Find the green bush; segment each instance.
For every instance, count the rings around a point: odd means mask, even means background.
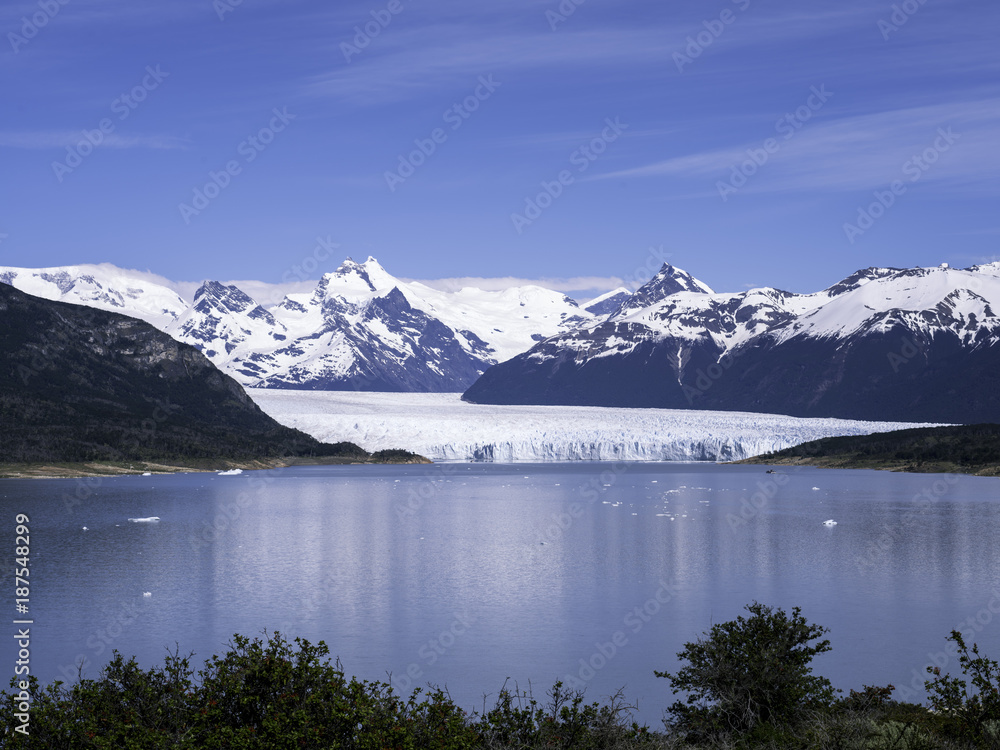
[[[347,748],[359,750],[461,750],[484,747],[611,749],[649,744],[648,730],[626,722],[630,711],[618,694],[608,705],[584,704],[582,693],[569,692],[557,682],[543,708],[527,693],[502,687],[494,708],[480,716],[461,710],[444,690],[433,688],[425,695],[419,688],[406,699],[396,695],[389,683],[347,679],[339,662],[330,663],[327,644],[296,639],[293,646],[277,632],[263,640],[235,635],[226,654],[211,657],[196,677],[187,658],[169,653],[163,666],[145,670],[116,652],[98,679],[81,679],[70,687],[58,681],[43,690],[32,677],[28,691],[31,703],[29,736],[18,733],[14,697],[20,689],[0,692],[0,748],[151,750],[162,748],[268,750]]]
[[[415,690],[407,699],[395,694],[389,683],[348,678],[322,641],[314,645],[300,638],[289,644],[278,632],[257,640],[235,635],[226,654],[211,657],[196,675],[189,656],[169,652],[163,664],[146,670],[116,652],[97,678],[40,686],[35,678],[29,678],[30,735],[16,733],[20,686],[12,679],[10,692],[0,690],[0,749],[203,750],[272,750],[347,748],[358,750],[638,750],[700,748],[707,750],[781,749],[812,750],[1000,750],[1000,667],[953,633],[963,672],[971,682],[937,673],[927,684],[932,709],[891,701],[892,686],[865,688],[837,701],[828,680],[810,674],[812,656],[831,650],[823,628],[807,623],[797,608],[788,615],[755,602],[747,607],[750,615],[716,626],[677,655],[688,663],[676,674],[655,672],[688,697],[671,705],[667,733],[654,733],[630,720],[632,710],[619,691],[604,704],[585,702],[583,692],[567,690],[558,682],[540,703],[529,691],[502,686],[492,708],[470,714],[458,707],[444,689]]]
[[[529,691],[511,690],[503,686],[493,709],[484,713],[478,723],[481,745],[488,748],[559,748],[579,750],[602,750],[627,746],[646,746],[655,739],[647,728],[628,722],[633,707],[626,704],[621,692],[611,697],[609,704],[602,706],[597,703],[585,704],[583,692],[565,690],[561,682],[557,682],[549,693],[549,700],[543,708]]]
[[[934,675],[932,679],[925,682],[932,708],[943,717],[946,729],[957,737],[978,743],[985,747],[1000,748],[1000,739],[997,729],[1000,718],[1000,664],[981,655],[977,643],[968,648],[960,632],[953,630],[947,640],[953,641],[956,646],[962,673],[971,680],[971,686],[963,679],[941,674],[939,667],[928,667],[928,672]]]
[[[809,709],[830,707],[836,694],[827,678],[812,676],[809,664],[814,656],[831,650],[830,642],[825,640],[809,645],[829,631],[819,626],[808,624],[797,607],[790,615],[755,602],[746,607],[751,616],[713,626],[703,639],[685,645],[677,658],[687,662],[676,674],[655,671],[656,676],[667,678],[674,693],[686,692],[686,700],[676,702],[668,708],[677,728],[698,736],[726,733],[747,733],[762,725],[781,726],[798,722]]]

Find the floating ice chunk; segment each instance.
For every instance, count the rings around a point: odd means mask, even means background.
[[[836,521],[832,519],[830,519],[823,522],[824,527],[825,526],[831,527],[837,525]]]
[[[821,488],[813,486],[812,489],[813,491],[817,491]]]
[[[238,475],[243,473],[242,469],[237,468],[229,470],[216,472],[220,476],[229,476]]]
[[[147,476],[152,476],[152,472],[144,472],[143,474],[142,472],[142,476],[146,477]]]
[[[83,527],[82,528],[83,531],[87,531],[88,529],[89,528],[85,526]]]
[[[160,521],[160,517],[154,517],[136,518],[129,518],[128,521],[135,523],[152,523]]]
[[[144,598],[151,598],[152,595],[151,592],[144,592],[143,595]]]

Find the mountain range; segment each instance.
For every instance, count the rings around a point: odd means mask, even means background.
[[[416,392],[464,392],[464,399],[476,403],[650,407],[762,412],[812,417],[938,422],[1000,421],[1000,262],[965,268],[864,268],[820,292],[801,294],[768,287],[723,294],[669,263],[638,290],[616,289],[583,305],[560,293],[532,285],[491,292],[471,288],[449,293],[391,276],[373,257],[360,264],[348,258],[307,292],[288,294],[278,304],[264,305],[233,284],[205,281],[189,302],[168,286],[149,282],[148,276],[103,265],[36,269],[0,268],[0,280],[33,295],[115,311],[145,320],[177,340],[194,346],[244,386],[258,388]]]
[[[798,294],[765,287],[738,293],[715,293],[683,271],[668,265],[604,319],[546,339],[520,355],[490,369],[463,395],[467,401],[490,404],[557,404],[678,408],[779,413],[795,416],[938,422],[1000,422],[1000,262],[965,268],[865,268],[821,292]]]
[[[489,367],[521,353],[538,341],[600,319],[604,305],[616,306],[627,290],[619,289],[592,301],[596,314],[563,294],[532,285],[493,292],[470,288],[445,293],[418,282],[405,282],[388,274],[373,257],[362,263],[347,259],[334,271],[323,276],[311,293],[288,294],[279,304],[265,307],[235,285],[204,281],[190,302],[167,286],[149,281],[147,275],[107,266],[84,265],[39,269],[0,267],[0,281],[42,298],[95,307],[140,318],[184,343],[189,343],[246,387],[334,390],[458,392],[465,390]]]

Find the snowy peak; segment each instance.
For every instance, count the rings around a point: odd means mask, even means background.
[[[617,311],[633,294],[623,286],[618,288],[599,296],[589,301],[586,305],[584,309],[596,316],[606,316]]]
[[[32,269],[0,267],[0,281],[31,295],[50,300],[83,305],[124,314],[141,319],[163,330],[188,308],[188,303],[172,289],[149,280],[139,272],[132,272],[106,264],[94,265],[85,265]]]
[[[215,313],[245,315],[250,318],[262,320],[271,325],[276,325],[276,321],[272,315],[243,291],[232,285],[224,285],[216,281],[205,281],[196,293],[193,306],[196,311],[207,314]]]
[[[890,268],[869,267],[858,271],[823,291],[823,293],[830,297],[834,297],[844,293],[852,291],[872,281],[892,276],[900,272],[900,269]]]
[[[174,338],[196,346],[219,366],[227,366],[233,358],[239,358],[239,350],[249,347],[257,348],[271,346],[288,338],[286,328],[269,312],[248,295],[236,287],[215,281],[205,281],[197,291],[193,305],[165,330]]]
[[[944,422],[1000,421],[1000,263],[965,268],[863,269],[821,292],[800,295],[765,287],[737,294],[673,293],[663,270],[643,293],[660,301],[630,312],[631,301],[605,321],[544,340],[524,354],[491,368],[464,395],[470,402],[500,404],[562,404],[709,409],[877,419],[915,419]]]
[[[314,294],[314,298],[320,301],[330,296],[353,297],[364,296],[377,291],[370,278],[364,265],[347,258],[335,271],[324,275],[320,281]]]
[[[933,268],[893,269],[867,269],[816,295],[803,295],[800,299],[814,298],[819,304],[803,314],[793,323],[771,333],[776,340],[783,341],[796,337],[835,338],[864,335],[871,331],[884,332],[889,322],[906,325],[912,331],[928,338],[945,331],[968,340],[969,323],[978,328],[985,326],[992,332],[997,324],[992,311],[1000,308],[1000,277],[987,268],[985,274],[976,267],[957,269],[942,266]]]
[[[713,290],[686,272],[667,263],[663,264],[657,275],[633,293],[622,305],[616,316],[620,316],[658,303],[670,296],[682,292],[690,292],[702,294],[713,294]]]

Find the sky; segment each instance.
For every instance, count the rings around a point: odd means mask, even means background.
[[[767,285],[798,292],[817,291],[866,266],[965,266],[997,260],[1000,237],[1000,4],[985,0],[868,1],[712,0],[672,3],[637,0],[515,0],[473,3],[450,0],[170,0],[7,0],[0,10],[0,72],[4,94],[0,124],[0,265],[30,267],[106,262],[180,281],[251,279],[274,284],[319,278],[346,258],[375,257],[397,277],[495,288],[532,281],[579,296],[646,281],[664,261],[683,268],[720,292]]]

